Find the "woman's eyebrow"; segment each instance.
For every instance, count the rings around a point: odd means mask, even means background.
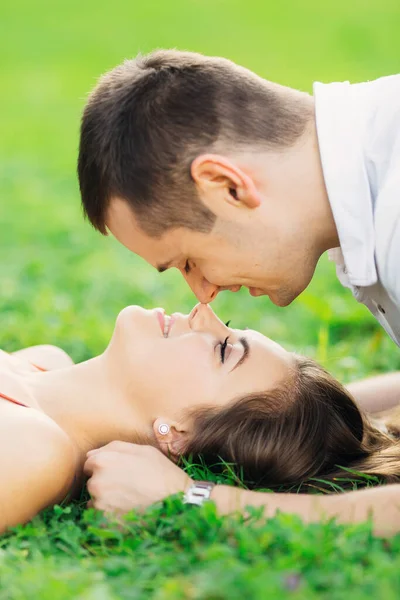
[[[241,357],[237,363],[233,368],[231,372],[240,366],[246,361],[250,354],[250,347],[248,342],[246,338],[243,337],[239,339],[239,341],[243,347],[243,353]]]

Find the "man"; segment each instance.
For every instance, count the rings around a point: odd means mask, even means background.
[[[108,230],[127,247],[162,272],[171,266],[179,269],[201,303],[211,302],[221,290],[237,291],[245,285],[253,296],[268,295],[275,304],[285,307],[308,286],[320,256],[331,248],[340,281],[373,313],[394,341],[400,345],[400,126],[400,76],[387,77],[374,82],[355,85],[340,83],[314,85],[314,96],[274,84],[224,59],[174,51],[161,51],[126,62],[103,77],[89,99],[83,115],[78,169],[84,210],[93,225],[104,234]],[[94,475],[89,483],[95,506],[112,510],[124,510],[148,503],[185,487],[188,478],[153,449],[119,445],[97,451],[88,459],[87,472]],[[294,511],[309,519],[335,514],[345,519],[365,518],[371,507],[378,524],[377,501],[391,505],[390,517],[400,522],[393,496],[398,494],[397,486],[365,491],[333,498],[314,499],[232,491],[217,487],[210,493],[222,510],[244,509],[244,503],[267,504],[271,515],[277,509]],[[378,394],[385,400],[381,408],[397,405],[400,391],[399,373],[355,385],[352,391],[367,410]],[[116,479],[115,464],[120,464],[123,453],[125,471]],[[126,502],[121,504],[114,494],[125,494]],[[111,468],[99,469],[104,460]]]

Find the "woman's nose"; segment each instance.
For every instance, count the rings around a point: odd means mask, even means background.
[[[193,331],[214,333],[216,335],[224,335],[229,330],[217,316],[208,304],[199,303],[194,308],[190,314],[189,321],[190,326]]]

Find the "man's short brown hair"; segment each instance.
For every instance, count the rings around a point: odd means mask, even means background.
[[[103,76],[90,96],[82,116],[78,170],[84,212],[95,228],[106,234],[106,216],[109,203],[112,197],[122,198],[131,206],[140,225],[149,236],[158,237],[170,228],[182,227],[207,233],[212,227],[216,216],[199,200],[190,172],[191,162],[200,154],[222,148],[233,149],[261,147],[274,148],[291,146],[303,132],[309,118],[309,112],[299,93],[266,81],[247,70],[226,59],[173,50],[161,50],[125,62]]]

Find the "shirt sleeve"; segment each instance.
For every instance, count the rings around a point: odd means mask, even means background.
[[[381,191],[377,200],[377,207],[375,215],[375,232],[376,238],[375,243],[377,268],[381,282],[390,297],[397,307],[400,314],[400,162],[397,169],[392,170],[393,174]]]

